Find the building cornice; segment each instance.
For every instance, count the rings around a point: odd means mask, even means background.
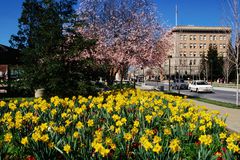
[[[231,33],[231,28],[229,27],[222,27],[218,26],[216,27],[202,26],[177,26],[173,28],[172,31],[173,32],[203,32],[210,33],[208,32],[223,33]]]

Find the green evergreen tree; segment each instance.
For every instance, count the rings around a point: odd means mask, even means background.
[[[63,96],[68,96],[80,94],[88,94],[89,88],[86,88],[88,80],[84,73],[87,70],[83,67],[89,62],[83,59],[81,59],[79,54],[82,50],[87,49],[92,46],[96,42],[85,40],[79,33],[75,32],[75,27],[80,25],[76,18],[74,7],[78,0],[25,0],[23,3],[23,8],[21,16],[19,19],[19,30],[17,34],[12,36],[10,42],[14,48],[21,49],[22,53],[23,72],[21,79],[23,85],[29,88],[33,91],[40,88],[44,88],[48,96],[56,95]]]
[[[219,78],[223,78],[223,57],[218,57],[218,55],[217,48],[213,46],[210,46],[208,52],[207,56],[208,62],[207,60],[208,66],[208,76],[209,80],[215,81],[216,80]]]
[[[207,74],[207,56],[206,58],[205,54],[202,54],[200,62],[199,73],[200,71],[200,78],[202,79],[206,79],[207,77],[206,78]]]

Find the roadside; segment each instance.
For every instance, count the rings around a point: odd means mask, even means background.
[[[215,105],[207,103],[194,100],[190,99],[188,99],[197,105],[200,106],[205,106],[210,110],[216,110],[220,112],[220,116],[225,117],[226,113],[228,116],[226,120],[227,128],[231,131],[237,132],[240,133],[240,122],[239,124],[240,120],[240,111],[239,109],[235,109],[231,108],[222,107]]]
[[[205,106],[210,110],[215,110],[219,111],[220,115],[220,116],[225,117],[225,115],[228,115],[226,122],[228,130],[240,133],[240,114],[240,109],[229,108],[222,106],[213,104],[200,101],[193,99],[187,99],[195,104],[199,106]],[[156,90],[156,88],[157,87],[148,85],[142,84],[135,87],[144,90]],[[223,89],[225,88],[218,87],[218,89]],[[221,103],[223,102],[218,102]],[[175,94],[177,94],[176,92]]]

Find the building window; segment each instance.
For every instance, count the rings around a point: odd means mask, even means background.
[[[190,50],[192,47],[193,49],[193,44],[191,42],[189,45]]]
[[[201,34],[199,37],[199,40],[203,40],[203,36]]]
[[[217,40],[217,38],[215,34],[213,37],[213,40]]]
[[[184,36],[184,40],[187,40],[187,36],[185,34]]]
[[[186,65],[187,64],[187,60],[185,59],[184,61],[184,65]]]
[[[186,57],[186,52],[184,52],[184,57]]]
[[[203,45],[204,50],[205,49],[207,48],[206,43],[203,44]]]
[[[190,40],[193,40],[193,36],[191,34],[190,36]]]
[[[196,59],[193,60],[193,65],[196,65]]]
[[[219,48],[222,49],[223,47],[222,43],[221,45],[220,43]]]
[[[221,34],[219,37],[219,40],[223,40],[223,36]]]
[[[196,43],[194,43],[193,46],[193,48],[196,48]]]
[[[183,35],[180,35],[180,40],[183,40]]]
[[[180,44],[180,48],[183,48],[183,44],[181,42]]]
[[[187,44],[185,42],[183,48],[187,48]]]
[[[225,49],[226,48],[226,44],[223,44],[223,48]]]
[[[224,34],[223,39],[224,40],[226,40],[226,36]]]
[[[193,56],[196,57],[196,52],[195,53],[194,51]]]
[[[210,34],[209,40],[213,40],[213,36],[211,35]]]
[[[193,40],[196,40],[196,35],[193,35]]]
[[[182,65],[182,59],[180,59],[179,62],[180,65]]]
[[[203,35],[203,39],[206,40],[206,35]]]
[[[203,44],[201,42],[199,45],[199,48],[203,48]]]
[[[193,55],[193,52],[190,52],[190,57],[194,56]]]

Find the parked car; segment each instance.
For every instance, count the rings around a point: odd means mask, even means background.
[[[213,88],[212,85],[208,84],[206,81],[202,80],[195,80],[197,81],[193,81],[190,85],[189,83],[189,89],[192,93],[192,91],[201,92],[213,92]]]
[[[175,79],[171,85],[172,88],[175,89],[188,89],[188,83],[183,80],[184,79]]]

